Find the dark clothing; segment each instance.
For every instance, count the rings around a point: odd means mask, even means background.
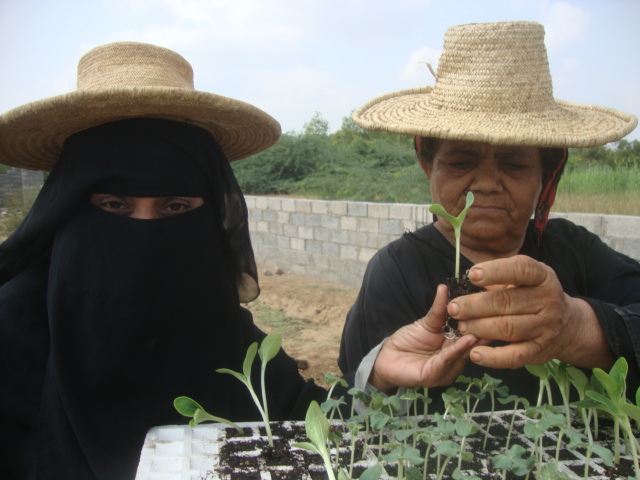
[[[362,359],[371,349],[400,328],[426,315],[434,300],[437,286],[453,275],[455,262],[455,249],[432,225],[428,225],[391,243],[379,251],[370,261],[357,299],[348,314],[341,341],[339,367],[345,372],[356,369]],[[640,384],[640,263],[611,249],[596,236],[585,229],[563,219],[549,220],[538,247],[534,228],[531,222],[521,252],[552,267],[568,296],[583,297],[593,307],[614,355],[625,357],[629,363],[628,392],[632,397]],[[511,393],[526,397],[535,404],[539,383],[523,368],[512,370],[500,370],[488,369],[469,362],[465,368],[464,375],[479,378],[485,373],[504,382]],[[461,257],[461,273],[473,265],[468,259]],[[441,389],[429,389],[435,402],[439,402]]]
[[[230,227],[246,224],[246,207],[227,162],[211,135],[198,127],[161,120],[130,120],[111,125],[94,135],[91,131],[73,140],[50,177],[26,222],[0,250],[0,442],[0,477],[15,479],[134,479],[145,435],[152,426],[187,423],[174,409],[172,400],[181,395],[192,397],[212,414],[237,422],[262,419],[246,387],[234,377],[214,371],[224,367],[241,372],[247,347],[265,336],[253,323],[250,312],[240,306],[237,282],[239,272],[248,273],[237,256],[253,261],[251,246],[234,244]],[[267,366],[268,405],[271,419],[303,419],[311,400],[324,401],[327,391],[299,376],[296,362],[281,351]],[[87,202],[90,192],[138,196],[203,196],[204,205],[179,215],[145,221],[108,212]],[[260,389],[258,360],[254,370],[254,388]]]

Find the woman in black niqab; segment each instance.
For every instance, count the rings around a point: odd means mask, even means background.
[[[240,370],[248,345],[265,337],[239,303],[257,297],[257,276],[249,238],[245,202],[227,161],[211,133],[190,124],[158,119],[128,119],[99,126],[77,133],[66,141],[64,151],[26,220],[0,248],[0,282],[1,374],[8,389],[0,393],[0,410],[9,429],[2,435],[9,473],[30,478],[72,478],[125,479],[134,477],[145,433],[151,426],[186,422],[173,408],[173,398],[184,394],[196,399],[211,413],[236,421],[258,420],[259,414],[244,386],[230,376],[214,373],[218,367]],[[323,400],[326,391],[299,376],[295,362],[282,352],[268,367],[271,419],[302,418],[311,399]],[[187,212],[164,218],[142,220],[107,212],[89,202],[92,193],[142,197],[178,196],[203,198],[205,204]],[[284,376],[286,383],[272,380]]]

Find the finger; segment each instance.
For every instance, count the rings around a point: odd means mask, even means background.
[[[446,321],[445,316],[448,299],[448,295],[447,286],[440,284],[437,289],[435,298],[431,308],[425,317],[418,320],[418,323],[431,333],[441,333],[442,328]]]
[[[478,346],[472,349],[470,355],[470,360],[479,365],[490,368],[501,369],[513,369],[522,367],[529,364],[542,364],[551,359],[540,358],[541,348],[533,342],[520,342],[498,347]]]
[[[508,342],[515,342],[537,338],[545,334],[547,326],[542,324],[538,316],[534,315],[510,315],[508,316],[499,316],[480,318],[468,320],[460,320],[458,324],[458,328],[463,335],[468,334],[474,335],[480,338],[492,340],[500,340]]]
[[[469,270],[469,278],[474,284],[479,286],[500,285],[506,285],[510,284],[522,286],[527,286],[538,285],[544,282],[549,275],[549,268],[544,264],[524,255],[517,255],[512,257],[494,260],[477,264]]]
[[[453,317],[460,320],[488,317],[499,315],[509,315],[538,314],[546,308],[550,307],[549,303],[556,297],[545,295],[540,295],[533,291],[531,287],[516,287],[495,290],[457,297],[447,307],[448,313]]]

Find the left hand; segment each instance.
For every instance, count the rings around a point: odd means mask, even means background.
[[[477,346],[471,351],[470,360],[478,364],[494,368],[518,368],[528,364],[539,365],[556,358],[578,367],[591,368],[598,366],[604,369],[613,364],[613,358],[595,314],[588,303],[565,294],[556,274],[550,267],[527,256],[517,256],[480,263],[470,269],[469,277],[474,284],[486,287],[489,291],[456,298],[447,306],[449,314],[458,320],[461,333],[489,340],[501,340],[510,343],[501,347]]]

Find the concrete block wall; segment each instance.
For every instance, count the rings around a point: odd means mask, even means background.
[[[43,172],[15,168],[11,168],[5,173],[0,175],[0,207],[7,206],[11,202],[15,202],[15,198],[21,196],[23,200],[37,193],[43,185],[44,177]]]
[[[412,231],[433,221],[427,205],[375,203],[369,202],[333,201],[256,196],[247,196],[246,200],[249,211],[249,222],[252,242],[258,264],[270,268],[278,268],[298,274],[359,287],[368,261],[380,248],[399,237],[406,231]],[[556,214],[551,217],[563,217],[587,228],[598,235],[613,248],[640,260],[640,216],[603,215],[599,214]]]

